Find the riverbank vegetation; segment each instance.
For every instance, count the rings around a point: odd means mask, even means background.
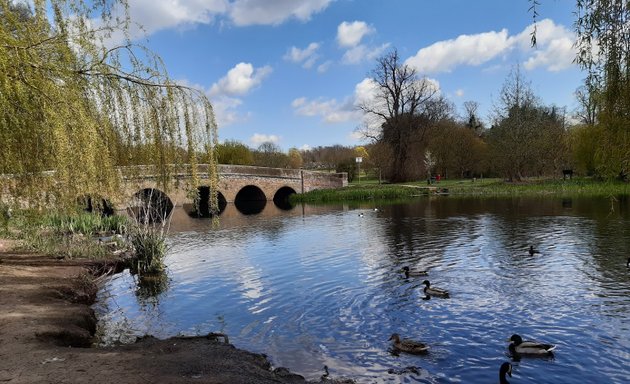
[[[467,179],[443,180],[428,185],[426,181],[412,182],[397,184],[379,184],[377,180],[372,179],[350,184],[347,188],[324,190],[317,190],[293,196],[290,201],[297,202],[324,203],[329,202],[392,200],[406,199],[424,196],[440,195],[454,197],[473,197],[477,198],[494,197],[527,197],[538,196],[571,197],[585,196],[592,197],[615,197],[625,195],[630,195],[630,184],[619,180],[598,180],[590,178],[559,179],[533,178],[523,182],[510,182],[504,179],[494,178],[478,179]]]

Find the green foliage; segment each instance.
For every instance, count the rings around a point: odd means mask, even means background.
[[[288,156],[284,153],[282,151],[279,146],[271,142],[265,142],[260,145],[256,151],[254,151],[254,164],[258,166],[267,167],[279,168],[283,168],[287,167],[288,163]]]
[[[290,148],[288,154],[288,167],[292,169],[298,169],[302,167],[303,165],[303,161],[302,156],[300,152],[297,148]]]
[[[576,61],[587,73],[584,87],[588,93],[588,97],[582,97],[583,100],[594,100],[595,107],[598,114],[596,121],[600,127],[597,131],[599,139],[595,157],[595,167],[599,176],[607,178],[626,178],[630,170],[630,97],[630,30],[628,22],[630,15],[630,3],[623,0],[576,0],[577,18],[575,25],[577,36],[576,46],[579,51]]]
[[[60,207],[72,206],[78,196],[115,195],[118,191],[117,165],[154,164],[161,176],[157,179],[166,187],[171,164],[190,164],[193,175],[192,190],[197,187],[197,154],[203,153],[210,165],[211,182],[217,184],[216,165],[212,151],[217,139],[212,106],[203,92],[175,84],[169,77],[159,57],[143,47],[135,45],[129,40],[128,27],[132,21],[128,18],[126,0],[36,0],[32,10],[16,6],[12,0],[0,0],[0,174],[11,174],[2,192],[10,195],[15,201],[29,201],[32,206],[43,205],[48,201]]]
[[[249,147],[235,140],[226,140],[224,143],[217,145],[216,150],[217,160],[219,164],[248,165],[252,165],[254,161],[253,154]]]
[[[580,125],[572,128],[570,131],[572,157],[576,168],[575,171],[582,175],[592,176],[597,174],[597,159],[598,147],[602,141],[601,138],[602,133],[601,126]]]
[[[125,216],[112,216],[106,217],[96,214],[81,212],[70,214],[63,214],[56,212],[43,212],[36,210],[17,210],[12,212],[6,228],[2,235],[20,240],[22,248],[27,250],[49,254],[62,258],[105,258],[111,255],[111,251],[98,242],[94,236],[116,233],[125,234],[129,227],[129,219]]]
[[[352,182],[355,178],[357,174],[357,166],[355,162],[355,161],[354,157],[353,159],[349,159],[339,163],[336,168],[335,172],[346,172],[348,176],[348,182]]]
[[[75,234],[92,235],[100,233],[113,233],[122,234],[126,233],[130,224],[129,219],[125,216],[114,215],[112,216],[101,216],[103,215],[84,212],[72,215],[56,213],[45,216],[44,225],[48,227],[53,228],[58,232],[62,234]]]
[[[500,104],[497,109],[496,124],[488,131],[488,143],[493,167],[500,174],[512,180],[518,181],[528,176],[537,176],[547,174],[552,174],[565,167],[568,161],[567,146],[567,140],[565,132],[563,111],[553,107],[547,107],[541,104],[533,93],[529,84],[525,80],[517,67],[507,79],[500,93]]]

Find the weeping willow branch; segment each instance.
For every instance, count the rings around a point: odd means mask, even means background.
[[[0,174],[14,174],[19,182],[11,185],[11,194],[21,201],[41,202],[43,195],[60,206],[73,205],[77,197],[87,195],[117,195],[119,182],[116,166],[139,165],[156,165],[165,191],[169,185],[169,165],[190,164],[193,177],[189,188],[196,192],[199,177],[195,177],[199,156],[212,165],[209,170],[211,182],[216,188],[217,174],[213,151],[217,143],[217,128],[211,104],[202,91],[177,84],[171,80],[160,57],[147,49],[130,41],[128,28],[132,23],[128,16],[126,0],[35,0],[32,9],[23,3],[0,0]],[[54,188],[32,176],[54,169]],[[114,36],[123,36],[123,43],[114,43]]]

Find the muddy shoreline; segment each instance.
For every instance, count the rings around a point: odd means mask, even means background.
[[[130,345],[101,348],[91,348],[96,328],[96,318],[90,305],[94,302],[96,295],[94,280],[101,274],[118,268],[115,261],[65,260],[50,256],[10,251],[8,243],[0,241],[0,383],[115,383],[119,384],[154,383],[308,383],[304,378],[283,368],[273,368],[265,355],[253,353],[236,348],[219,337],[210,336],[175,338],[160,340],[147,336]],[[336,382],[326,379],[327,384]]]

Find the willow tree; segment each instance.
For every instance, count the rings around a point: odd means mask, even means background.
[[[44,197],[55,202],[58,207],[71,206],[79,196],[113,196],[119,192],[118,165],[154,165],[162,188],[167,189],[171,174],[187,164],[192,172],[191,193],[197,193],[197,164],[201,155],[210,165],[211,190],[216,194],[217,174],[213,153],[217,138],[212,106],[203,92],[176,84],[169,76],[159,56],[132,42],[128,31],[132,21],[128,16],[126,0],[36,0],[30,5],[9,0],[0,0],[0,180],[3,194],[8,191],[15,201],[27,201],[31,204],[42,204]]]
[[[576,26],[578,55],[576,61],[588,73],[585,86],[591,97],[596,97],[599,115],[596,120],[601,127],[601,133],[597,147],[596,159],[598,172],[605,177],[620,176],[626,178],[630,169],[630,23],[630,4],[624,0],[576,0]]]

